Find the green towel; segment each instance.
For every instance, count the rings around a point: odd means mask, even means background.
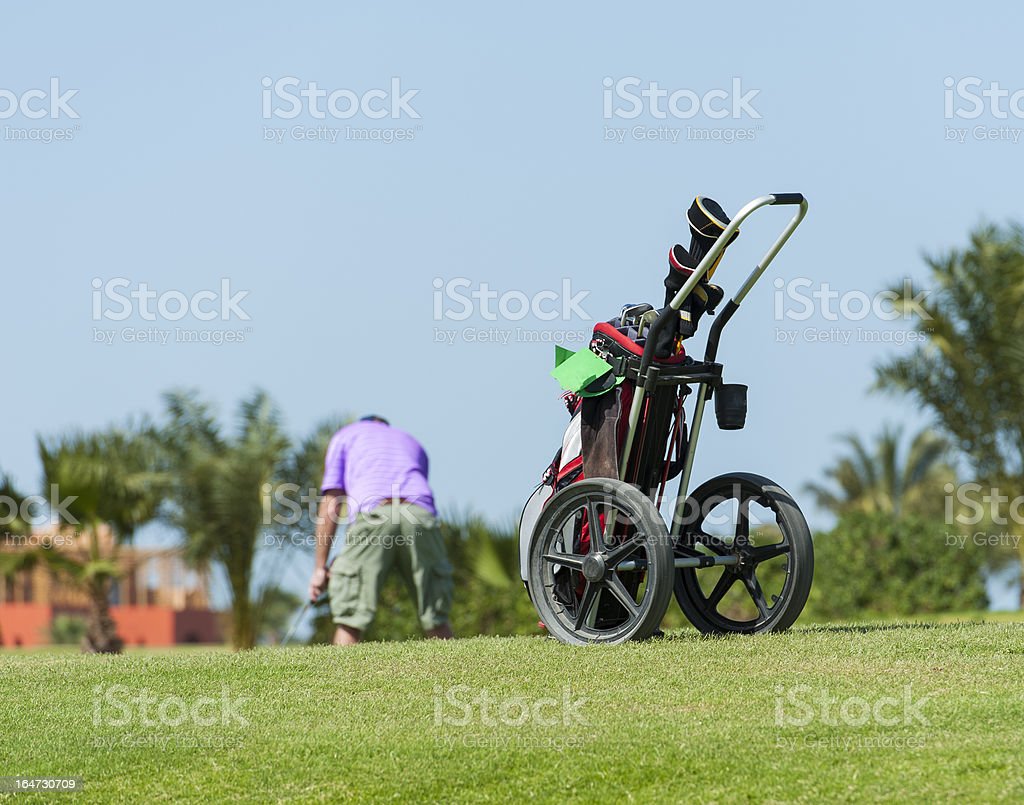
[[[565,390],[584,396],[594,396],[605,393],[621,383],[623,378],[616,378],[614,383],[595,392],[587,392],[586,388],[609,373],[612,369],[611,365],[587,348],[574,352],[556,345],[555,350],[555,366],[550,375],[555,378]]]

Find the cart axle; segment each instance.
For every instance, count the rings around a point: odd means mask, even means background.
[[[739,564],[739,557],[733,555],[721,556],[677,557],[673,560],[675,569],[686,568],[703,568],[715,566],[733,566]],[[617,572],[623,572],[641,569],[647,564],[643,561],[628,560],[619,564],[615,568]]]

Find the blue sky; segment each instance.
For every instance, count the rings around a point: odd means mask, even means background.
[[[706,428],[694,475],[698,479],[737,468],[763,472],[797,492],[835,458],[835,435],[851,431],[870,437],[887,421],[918,429],[927,417],[914,403],[868,393],[875,363],[907,346],[858,342],[858,327],[878,334],[901,327],[882,320],[777,320],[775,279],[805,279],[843,293],[870,294],[908,277],[925,278],[921,254],[955,247],[982,220],[1024,219],[1018,183],[1024,141],[975,139],[974,130],[1024,129],[1019,116],[946,119],[944,79],[971,77],[1014,91],[1024,86],[1018,36],[1023,12],[1011,6],[932,4],[926,13],[887,2],[846,5],[778,2],[769,6],[544,4],[538,6],[463,4],[440,10],[413,3],[346,8],[330,3],[126,6],[119,12],[38,2],[6,9],[0,72],[0,113],[56,77],[76,116],[36,119],[18,111],[0,122],[0,165],[7,393],[0,425],[0,466],[30,490],[40,483],[34,435],[105,424],[158,408],[162,390],[197,386],[229,415],[240,397],[258,385],[272,392],[296,436],[333,412],[380,412],[421,438],[432,458],[432,478],[440,503],[512,520],[558,444],[565,419],[553,379],[551,343],[467,343],[469,328],[585,331],[629,301],[659,301],[668,246],[687,237],[682,213],[697,193],[713,196],[729,211],[765,192],[800,190],[811,200],[810,215],[725,333],[721,354],[727,379],[751,385],[747,429],[729,433]],[[244,296],[245,321],[96,321],[92,281],[116,278],[189,297],[227,281]],[[589,318],[487,322],[435,320],[434,281],[457,279],[529,296],[570,283]],[[685,98],[742,87],[758,116],[606,117],[605,81],[632,77]],[[340,94],[337,109],[373,90],[417,90],[397,117],[263,117],[263,80],[284,77]],[[715,277],[728,291],[736,287],[786,218],[771,209],[750,220]],[[242,344],[124,344],[128,327],[241,332]],[[350,129],[408,131],[409,140],[389,142],[344,139]],[[337,142],[293,139],[294,125],[343,131]],[[687,139],[691,128],[721,139],[726,128],[751,131],[742,143]],[[808,332],[834,329],[852,334],[850,343],[807,343]],[[68,127],[71,141],[39,142],[25,131]],[[635,124],[668,140],[633,140]],[[96,328],[114,332],[115,344],[96,343]],[[438,343],[437,329],[455,331],[455,344]],[[946,140],[950,127],[967,130],[965,142]],[[796,331],[796,344],[783,343],[779,330]],[[808,506],[812,524],[829,520]]]

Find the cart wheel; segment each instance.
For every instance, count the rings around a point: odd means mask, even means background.
[[[797,619],[805,604],[811,587],[813,572],[813,547],[808,524],[790,495],[778,485],[761,475],[734,473],[713,478],[700,486],[688,498],[682,535],[675,547],[675,556],[686,557],[714,555],[738,557],[737,564],[702,568],[682,568],[676,571],[674,591],[678,604],[691,623],[703,633],[754,633],[785,630]]]
[[[617,643],[649,637],[661,622],[671,597],[674,572],[672,545],[664,521],[653,503],[639,489],[615,479],[583,479],[564,488],[550,499],[536,525],[529,555],[529,591],[542,622],[554,637],[568,644]]]

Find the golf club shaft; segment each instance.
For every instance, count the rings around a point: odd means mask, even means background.
[[[285,646],[293,636],[299,625],[302,621],[310,607],[310,606],[319,605],[327,599],[326,592],[315,601],[309,601],[307,600],[300,612],[285,635],[281,642],[281,646]]]
[[[302,621],[312,602],[307,601],[304,605],[283,638],[281,642],[281,647],[287,645],[297,628],[299,623]]]
[[[305,616],[310,606],[317,606],[327,600],[328,596],[326,588],[315,601],[311,601],[307,600],[299,614],[292,624],[279,645],[283,646],[287,645]],[[335,549],[339,543],[339,536],[335,535],[333,542],[330,547],[327,560],[325,564],[326,569],[330,567],[335,556]],[[345,528],[340,536],[341,542],[343,545],[346,530]]]

